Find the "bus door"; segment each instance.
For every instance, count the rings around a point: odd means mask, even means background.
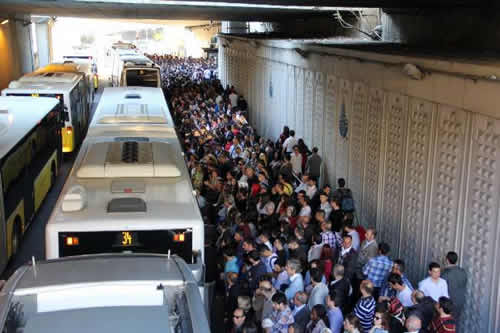
[[[79,88],[75,87],[70,94],[70,109],[72,120],[71,120],[73,127],[74,145],[74,149],[78,145],[81,139],[81,135],[82,127],[81,127],[83,112],[80,99]]]
[[[6,219],[4,211],[3,189],[2,184],[2,178],[0,173],[0,272],[3,272],[7,264],[8,260],[7,248],[6,229]],[[1,160],[0,163],[1,166]]]

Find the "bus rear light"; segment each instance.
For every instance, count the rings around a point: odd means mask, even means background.
[[[66,237],[66,242],[65,242],[67,246],[78,246],[79,244],[79,238],[77,237]]]
[[[185,237],[184,233],[178,233],[174,235],[174,242],[184,242],[185,238]]]
[[[73,131],[73,128],[71,127],[66,127],[66,133],[69,135],[71,135]]]

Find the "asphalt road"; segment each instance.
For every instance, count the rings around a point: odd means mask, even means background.
[[[76,151],[69,156],[65,156],[57,177],[55,186],[50,190],[41,207],[28,229],[25,233],[21,243],[20,248],[16,255],[12,257],[5,270],[1,275],[1,279],[7,279],[17,268],[31,260],[33,256],[38,260],[45,260],[45,226],[50,216],[69,173],[72,167],[78,152]],[[91,116],[93,115],[99,100],[101,96],[103,84],[101,84],[101,88],[96,95],[92,105]]]

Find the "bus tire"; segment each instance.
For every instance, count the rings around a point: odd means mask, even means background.
[[[13,227],[12,242],[12,248],[11,255],[13,256],[18,252],[20,245],[22,235],[21,226],[21,220],[19,216],[17,216],[14,223]]]

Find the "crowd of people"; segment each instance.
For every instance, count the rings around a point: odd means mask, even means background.
[[[208,230],[216,231],[206,233],[207,278],[217,281],[217,288],[224,299],[224,332],[260,332],[355,333],[412,332],[454,333],[465,301],[466,273],[457,265],[458,255],[452,251],[447,253],[442,266],[435,262],[429,264],[428,277],[415,286],[406,278],[404,258],[391,258],[390,244],[379,242],[376,230],[363,228],[357,218],[355,200],[344,179],[340,178],[335,186],[317,183],[321,173],[322,159],[315,147],[311,149],[287,126],[276,140],[262,137],[247,121],[247,102],[234,87],[224,86],[214,77],[215,63],[199,59],[183,59],[167,56],[154,59],[162,68],[165,92],[186,154],[186,159],[200,208]]]

